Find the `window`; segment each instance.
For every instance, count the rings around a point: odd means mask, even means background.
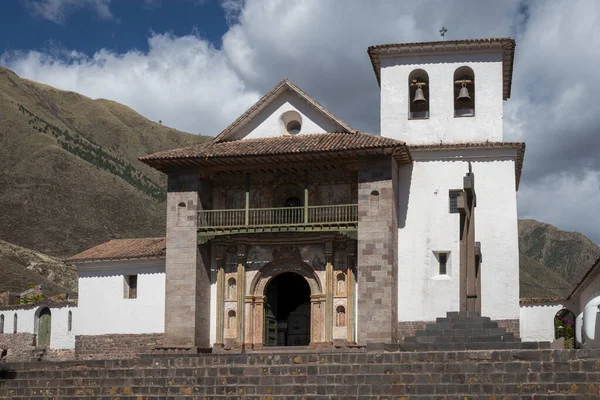
[[[124,298],[129,299],[136,299],[137,297],[137,280],[138,276],[136,275],[126,275],[125,277],[124,275],[125,281],[125,289]]]
[[[454,117],[471,117],[475,116],[475,88],[474,73],[471,68],[464,66],[457,69],[454,74]]]
[[[294,135],[300,133],[302,128],[302,117],[297,111],[291,110],[282,114],[281,119],[283,126],[284,135],[286,134],[290,135]]]
[[[375,190],[371,192],[369,199],[369,207],[371,211],[377,211],[379,208],[379,192],[376,190]]]
[[[458,206],[458,198],[460,195],[462,191],[461,189],[457,189],[455,190],[450,190],[449,193],[449,212],[452,213],[459,213]]]
[[[0,314],[0,333],[4,333],[4,320],[5,318],[3,314]]]
[[[411,72],[409,76],[408,88],[409,90],[408,96],[409,104],[409,119],[429,119],[429,83],[428,74],[423,69],[418,69]]]
[[[17,313],[14,313],[13,322],[13,333],[17,333],[17,329],[18,319]]]
[[[69,332],[72,331],[72,311],[69,311],[68,314],[68,330]]]
[[[438,253],[438,257],[439,269],[438,268],[439,275],[447,275],[447,266],[448,254],[446,253]]]

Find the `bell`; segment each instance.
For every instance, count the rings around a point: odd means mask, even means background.
[[[421,86],[418,86],[415,92],[415,97],[414,95],[413,103],[417,104],[418,105],[423,104],[427,101],[425,97],[424,98],[423,88],[422,90]]]
[[[457,100],[464,103],[468,102],[472,100],[470,96],[467,88],[465,83],[463,83],[458,95]]]

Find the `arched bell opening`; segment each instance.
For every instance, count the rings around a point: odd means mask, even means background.
[[[470,67],[462,66],[454,71],[454,117],[475,117],[475,76],[473,71]]]
[[[269,281],[265,289],[264,321],[264,344],[268,346],[306,346],[310,344],[311,338],[311,289],[309,284],[303,276],[294,272],[285,272],[276,276]]]
[[[417,69],[412,71],[409,75],[408,90],[409,88],[409,119],[429,119],[429,78],[427,72],[422,69]]]

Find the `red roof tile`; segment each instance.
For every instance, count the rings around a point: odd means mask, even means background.
[[[161,258],[166,256],[166,238],[137,238],[135,239],[115,239],[84,251],[69,258],[65,261],[74,263],[83,262],[131,259],[148,258]]]
[[[406,152],[406,146],[404,142],[392,139],[359,132],[353,133],[332,133],[310,134],[253,139],[247,139],[223,142],[208,142],[188,147],[159,152],[138,159],[152,166],[152,160],[187,159],[209,159],[239,157],[277,155],[347,151],[388,148],[396,148]]]

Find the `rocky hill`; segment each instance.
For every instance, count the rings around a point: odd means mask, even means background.
[[[563,231],[551,225],[533,220],[519,220],[519,245],[521,256],[521,277],[531,275],[543,285],[547,279],[551,287],[556,289],[561,282],[554,279],[557,275],[569,284],[569,289],[560,291],[567,295],[600,256],[600,248],[581,233]],[[524,287],[522,282],[520,291],[524,292]],[[531,296],[532,297],[548,297],[548,294],[541,296]],[[538,265],[531,264],[530,260],[535,261]],[[550,272],[538,268],[542,266]],[[537,291],[542,295],[544,291]],[[524,282],[528,282],[526,277]]]
[[[101,99],[95,100],[76,93],[59,90],[49,86],[23,79],[10,70],[0,67],[0,208],[2,215],[0,226],[0,239],[53,256],[68,256],[113,238],[130,237],[154,237],[164,235],[165,219],[165,176],[139,162],[137,157],[158,151],[198,143],[209,138],[178,131],[148,120],[129,108],[115,102]]]

